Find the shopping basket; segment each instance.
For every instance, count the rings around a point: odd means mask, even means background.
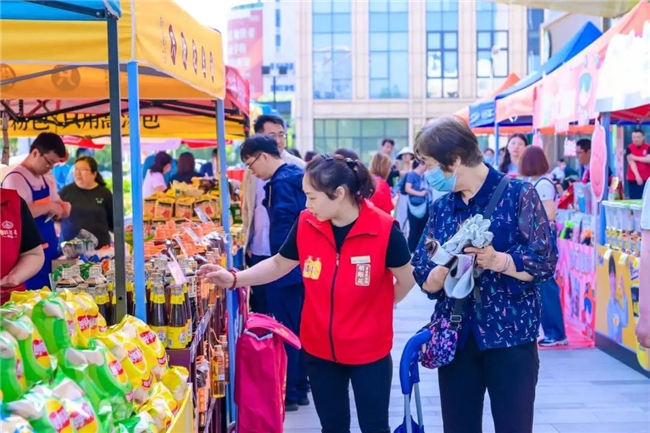
[[[404,422],[393,433],[424,433],[424,426],[419,385],[420,380],[418,367],[419,359],[419,353],[423,344],[431,340],[431,332],[427,329],[422,329],[408,340],[401,356],[399,368],[400,385],[404,399],[404,412],[405,410]],[[411,412],[411,395],[414,390],[417,416],[418,421],[416,422],[412,419]]]

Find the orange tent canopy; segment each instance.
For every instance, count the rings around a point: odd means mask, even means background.
[[[553,126],[543,128],[538,131],[544,135],[551,135],[555,134],[562,135],[566,135],[579,134],[584,135],[593,133],[594,124],[580,126],[578,125],[570,125],[568,131],[556,132]],[[533,126],[501,126],[499,129],[499,135],[511,135],[517,133],[528,134],[533,132],[534,130]],[[492,135],[495,131],[495,127],[485,127],[483,128],[475,128],[471,130],[477,135]]]
[[[499,87],[475,102],[483,102],[487,100],[492,99],[512,86],[517,83],[520,79],[517,74],[511,73]],[[465,123],[469,124],[469,105],[457,111],[454,115],[461,118]]]

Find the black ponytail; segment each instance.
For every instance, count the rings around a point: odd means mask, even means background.
[[[375,193],[375,180],[369,171],[362,162],[338,155],[325,154],[315,156],[306,167],[306,175],[309,176],[310,182],[314,189],[323,192],[331,199],[336,199],[336,189],[343,186],[356,201],[360,202],[364,199],[369,199]]]

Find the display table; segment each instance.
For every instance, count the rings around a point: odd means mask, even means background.
[[[641,200],[631,201],[602,202],[606,217],[606,235],[605,244],[597,248],[596,289],[596,346],[635,369],[650,377],[650,355],[647,350],[638,344],[634,330],[638,317],[640,251],[640,220]]]

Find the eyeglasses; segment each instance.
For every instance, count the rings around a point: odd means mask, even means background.
[[[271,137],[275,139],[285,139],[287,136],[285,132],[282,132],[278,133],[273,133],[267,134]]]
[[[39,151],[40,156],[45,160],[47,166],[51,168],[57,164],[59,163],[57,162],[53,162],[46,157],[43,153]]]
[[[246,167],[250,170],[252,167],[262,155],[264,153],[260,153],[257,157],[255,157],[253,161],[251,163],[247,164],[246,163]]]
[[[74,173],[79,173],[79,174],[88,172],[92,172],[91,171],[90,169],[81,168],[83,169],[74,168]]]

